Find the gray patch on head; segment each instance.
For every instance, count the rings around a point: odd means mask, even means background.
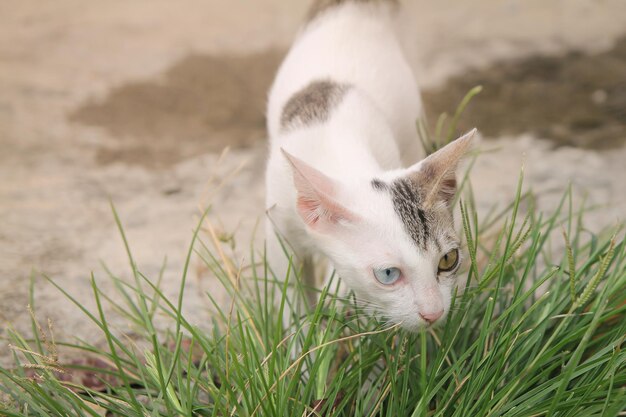
[[[324,12],[328,10],[338,6],[342,4],[351,2],[354,3],[390,3],[397,6],[399,4],[399,0],[315,0],[308,11],[307,18],[308,22],[313,20]]]
[[[426,243],[430,236],[430,224],[431,220],[426,211],[422,208],[421,204],[423,197],[416,183],[406,178],[402,178],[393,182],[390,189],[394,208],[401,220],[406,231],[419,248],[425,248]]]
[[[349,90],[350,86],[346,84],[341,84],[328,80],[315,80],[297,92],[288,100],[283,109],[281,116],[281,129],[286,130],[296,127],[307,126],[316,123],[320,123],[328,120],[332,110],[340,103],[345,93]]]

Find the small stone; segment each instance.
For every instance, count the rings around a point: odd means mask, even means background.
[[[607,101],[608,95],[608,94],[605,90],[601,89],[596,89],[591,95],[591,99],[594,104],[599,105],[603,104]]]

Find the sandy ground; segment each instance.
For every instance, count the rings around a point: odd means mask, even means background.
[[[244,254],[256,223],[262,218],[265,146],[263,112],[265,91],[307,8],[308,1],[258,0],[250,3],[223,0],[175,2],[155,0],[93,2],[58,0],[51,2],[0,0],[0,336],[11,326],[28,330],[28,277],[35,276],[37,316],[52,318],[58,338],[73,336],[97,340],[96,330],[40,276],[44,272],[88,306],[93,306],[89,278],[92,270],[103,287],[109,288],[101,262],[121,277],[129,277],[128,261],[108,203],[115,203],[140,270],[155,278],[167,256],[164,291],[173,296],[179,284],[183,261],[200,208],[212,203],[211,219],[222,234],[234,234]],[[485,126],[484,153],[477,162],[472,177],[481,212],[512,197],[520,166],[525,159],[526,184],[538,193],[540,206],[549,209],[571,181],[578,196],[606,207],[588,217],[588,227],[595,230],[624,218],[626,210],[625,126],[626,66],[626,3],[621,0],[527,0],[429,1],[405,1],[411,59],[426,99],[429,116],[453,108],[469,86],[478,83],[485,85],[484,97],[471,108],[463,124]],[[208,273],[193,260],[185,308],[198,323],[205,322],[211,311],[202,291],[220,292]],[[0,339],[0,361],[6,361],[9,351]],[[233,148],[220,159],[224,145]]]

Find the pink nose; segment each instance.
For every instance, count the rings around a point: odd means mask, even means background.
[[[420,312],[419,314],[421,318],[429,323],[433,323],[443,315],[443,309],[435,312],[423,313]]]

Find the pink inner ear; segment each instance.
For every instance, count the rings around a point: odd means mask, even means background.
[[[356,216],[347,209],[328,197],[322,195],[312,196],[303,195],[299,193],[297,201],[297,209],[301,217],[309,227],[316,228],[322,224],[329,225],[334,225],[341,220],[356,221]]]
[[[320,218],[320,204],[319,200],[309,198],[305,196],[299,195],[297,201],[297,209],[301,217],[307,225],[311,227],[315,227]]]
[[[319,229],[323,225],[333,226],[340,220],[355,220],[356,216],[335,200],[339,184],[334,180],[306,163],[283,150],[285,156],[293,168],[294,182],[297,193],[297,200],[296,205],[298,213],[305,223],[310,227]]]

